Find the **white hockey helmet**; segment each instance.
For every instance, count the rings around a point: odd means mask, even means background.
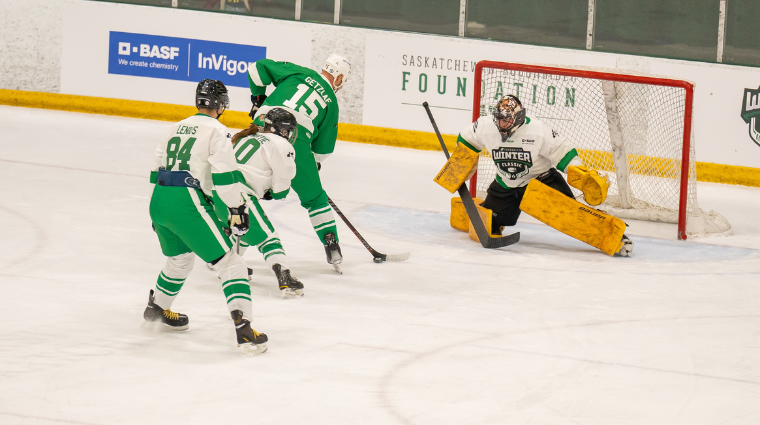
[[[330,74],[333,78],[334,89],[339,89],[347,82],[351,75],[352,66],[345,58],[336,54],[332,54],[327,59],[322,70]],[[344,75],[340,85],[335,84],[339,75]]]

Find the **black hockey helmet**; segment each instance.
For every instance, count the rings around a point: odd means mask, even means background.
[[[286,139],[292,144],[294,143],[297,136],[297,122],[295,116],[288,111],[282,108],[274,108],[267,112],[264,121],[264,131],[270,131]]]
[[[525,123],[526,117],[526,110],[522,105],[519,99],[513,95],[505,95],[497,103],[492,113],[494,122],[503,138],[508,138],[521,126]]]
[[[196,90],[196,107],[215,110],[222,109],[222,112],[229,108],[229,100],[228,91],[225,86],[221,81],[208,79],[205,79],[198,83]]]

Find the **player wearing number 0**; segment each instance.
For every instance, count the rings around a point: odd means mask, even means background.
[[[291,274],[287,264],[287,259],[278,235],[259,203],[257,199],[273,200],[284,200],[290,189],[291,181],[296,174],[295,151],[292,144],[297,137],[297,124],[294,115],[281,108],[269,109],[265,117],[263,130],[259,133],[259,127],[255,124],[233,136],[234,153],[244,180],[250,205],[250,229],[241,239],[241,256],[247,246],[255,246],[263,256],[268,265],[274,272],[277,277],[282,297],[287,299],[297,296],[303,296],[303,284]],[[226,212],[224,208],[217,208],[217,215]]]
[[[516,96],[508,95],[499,99],[490,117],[485,115],[464,128],[458,136],[456,149],[450,160],[435,180],[453,192],[471,175],[478,160],[478,153],[487,148],[496,166],[496,177],[489,187],[482,207],[492,212],[492,234],[500,235],[503,227],[515,225],[522,210],[555,228],[592,245],[610,254],[628,256],[632,255],[633,243],[622,233],[626,225],[620,220],[584,206],[575,200],[570,187],[558,170],[567,173],[570,184],[583,191],[586,202],[592,205],[600,205],[606,198],[608,182],[595,171],[585,167],[576,150],[564,137],[540,120],[526,116],[526,110]]]
[[[234,234],[243,235],[248,229],[248,213],[240,175],[226,128],[217,119],[229,106],[227,90],[221,81],[207,80],[200,81],[196,90],[197,114],[172,125],[165,139],[158,144],[150,181],[155,184],[150,203],[150,216],[163,253],[167,257],[163,270],[159,273],[155,289],[150,291],[148,304],[144,313],[145,322],[162,324],[176,330],[187,329],[189,321],[186,315],[172,312],[171,307],[193,267],[196,254],[219,271],[222,287],[236,329],[238,345],[245,355],[266,351],[267,335],[252,330],[250,323],[252,314],[251,293],[247,278],[247,269],[243,260],[232,248],[233,244],[214,213],[211,201],[212,191],[229,207],[229,227]]]
[[[333,54],[327,60],[320,73],[291,63],[261,59],[249,68],[249,82],[253,106],[250,115],[259,126],[264,125],[264,117],[273,107],[283,108],[295,116],[298,124],[298,136],[294,144],[296,158],[297,174],[290,185],[298,196],[302,206],[308,210],[312,226],[325,247],[328,262],[338,270],[342,259],[334,216],[325,191],[322,187],[318,171],[322,163],[334,150],[337,134],[339,109],[335,93],[341,89],[351,75],[351,65],[342,57]],[[264,94],[270,84],[276,87],[268,97]]]

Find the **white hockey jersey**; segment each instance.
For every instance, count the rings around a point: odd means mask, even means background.
[[[228,207],[236,207],[244,203],[242,177],[238,169],[227,128],[216,119],[200,113],[172,125],[165,138],[157,147],[151,174],[151,182],[156,184],[159,167],[171,171],[187,171],[207,196],[211,196],[214,189],[219,197]]]
[[[564,173],[572,161],[574,166],[583,164],[577,156],[577,152],[569,142],[542,121],[526,117],[526,122],[511,135],[507,140],[503,141],[500,133],[491,116],[484,116],[465,127],[459,135],[457,142],[477,152],[487,149],[495,163],[497,172],[496,179],[504,188],[515,188],[525,186],[530,180],[555,167]]]
[[[263,197],[265,192],[269,190],[273,199],[284,199],[290,190],[291,180],[296,176],[295,152],[294,147],[284,138],[273,133],[258,133],[243,138],[238,141],[234,148],[235,159],[236,159],[250,193],[259,198]]]

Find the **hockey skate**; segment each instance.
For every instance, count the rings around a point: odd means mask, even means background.
[[[303,296],[304,291],[303,290],[304,286],[301,282],[290,274],[290,270],[281,266],[282,265],[275,263],[272,268],[277,277],[281,294],[284,299],[289,299],[298,296]]]
[[[189,326],[189,318],[184,314],[176,313],[171,311],[170,309],[164,310],[159,306],[154,303],[154,291],[150,289],[148,305],[144,312],[144,322],[143,327],[152,327],[160,323],[172,330],[186,330]]]
[[[330,232],[324,235],[324,243],[327,260],[329,264],[333,265],[337,273],[342,274],[341,270],[340,265],[343,259],[341,251],[339,244],[336,239],[336,235],[332,232]]]
[[[252,329],[248,320],[244,319],[242,311],[238,310],[235,310],[230,313],[235,325],[238,346],[242,354],[247,355],[252,355],[267,352],[267,343],[268,339],[266,335],[267,334],[259,333]]]
[[[622,244],[621,248],[618,252],[614,254],[614,256],[623,257],[632,257],[633,253],[633,242],[625,235],[623,235],[621,240]]]

